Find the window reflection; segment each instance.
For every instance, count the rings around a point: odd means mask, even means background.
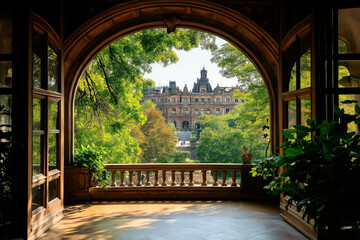
[[[58,134],[49,134],[49,143],[48,148],[49,146],[48,152],[49,170],[50,171],[54,169],[57,169],[57,165],[58,153],[57,148],[58,150]]]
[[[49,184],[49,202],[58,197],[59,197],[59,179],[56,179],[52,181]]]
[[[360,8],[352,8],[350,9],[340,9],[338,12],[338,38],[342,40],[338,42],[339,53],[360,53],[360,46],[359,42],[360,34],[360,24],[359,20],[360,12]],[[344,52],[344,43],[346,46],[346,52]]]
[[[49,108],[48,112],[49,116],[49,130],[52,130],[59,129],[58,120],[59,120],[58,113],[58,102],[49,101]]]
[[[43,194],[44,184],[40,185],[33,188],[32,189],[32,211],[33,211],[42,206],[43,206]]]
[[[33,130],[41,130],[41,99],[33,98]]]
[[[5,10],[7,9],[1,9],[0,12],[0,54],[11,54],[12,52],[12,19],[9,13],[10,12]]]
[[[0,61],[0,88],[11,88],[12,86],[12,62],[10,61]]]
[[[309,48],[301,57],[300,60],[300,87],[301,89],[310,87],[311,85],[311,52]]]
[[[33,135],[32,148],[32,175],[34,176],[42,173],[42,167],[41,154],[41,150],[43,135]]]
[[[11,126],[10,126],[12,121],[11,117],[12,103],[12,96],[10,95],[0,95],[0,123],[1,127],[0,128],[3,132],[7,132],[11,130]]]
[[[58,61],[58,57],[54,50],[49,46],[48,47],[48,90],[54,91],[58,91],[58,67],[59,69]]]
[[[289,93],[291,91],[295,91],[296,89],[296,63],[295,63],[291,71],[289,83],[289,91],[288,89]]]
[[[41,88],[41,58],[35,53],[33,53],[33,87],[36,88]]]
[[[301,125],[306,126],[307,126],[306,120],[311,119],[311,99],[301,99],[300,103],[301,105]]]
[[[354,94],[350,94],[352,95],[339,95],[339,108],[344,110],[346,114],[351,114],[351,115],[355,114],[355,108],[355,103],[350,103],[346,103],[345,101],[349,102],[350,101],[355,101],[360,102],[360,95]],[[358,130],[356,124],[353,122],[348,124],[348,132],[358,132]],[[356,103],[357,105],[358,104],[360,103]]]
[[[296,126],[296,101],[288,101],[287,103],[288,119],[288,126],[287,128],[289,129],[293,127],[295,124]]]

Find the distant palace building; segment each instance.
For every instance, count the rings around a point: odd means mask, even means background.
[[[212,88],[207,77],[207,71],[204,67],[200,72],[201,76],[194,85],[192,91],[189,91],[187,85],[185,84],[183,91],[179,90],[175,81],[170,81],[168,86],[151,88],[148,92],[144,92],[143,101],[149,100],[156,104],[158,109],[162,111],[167,123],[173,123],[178,130],[187,130],[196,128],[195,125],[197,118],[203,114],[207,114],[224,115],[233,109],[238,103],[243,101],[233,98],[234,90],[238,89],[243,90],[238,87],[219,87],[219,85],[213,89]]]

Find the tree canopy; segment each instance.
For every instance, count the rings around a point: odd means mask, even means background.
[[[167,34],[165,29],[151,29],[136,33],[120,39],[107,46],[89,63],[79,83],[75,99],[75,147],[78,148],[82,145],[92,144],[105,146],[108,150],[107,161],[111,162],[126,163],[137,162],[142,152],[140,145],[142,141],[137,127],[146,123],[146,115],[139,103],[142,97],[142,91],[153,85],[153,80],[144,78],[144,73],[151,72],[151,63],[160,63],[165,66],[177,62],[178,58],[174,49],[187,51],[200,46],[216,50],[215,37],[209,34],[189,29],[178,29],[173,33]]]
[[[227,42],[219,48],[212,50],[212,57],[211,61],[218,64],[221,69],[221,74],[227,78],[237,77],[240,86],[246,91],[241,92],[237,91],[235,97],[241,100],[234,110],[223,116],[213,116],[203,115],[198,120],[200,127],[199,134],[200,138],[199,145],[197,149],[197,157],[200,162],[218,162],[241,163],[241,150],[244,145],[253,151],[254,159],[264,158],[268,142],[263,136],[267,136],[269,131],[267,127],[263,127],[269,125],[268,119],[270,110],[268,97],[266,88],[260,74],[253,63],[239,50]]]

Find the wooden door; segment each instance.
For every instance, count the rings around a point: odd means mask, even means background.
[[[31,44],[32,46],[30,68],[32,71],[31,83],[32,89],[32,101],[30,104],[32,111],[32,134],[31,139],[32,153],[29,157],[32,169],[31,170],[32,179],[31,186],[31,197],[29,200],[31,206],[30,237],[36,237],[52,225],[61,219],[63,208],[63,143],[64,139],[63,134],[64,125],[63,114],[63,91],[62,68],[62,45],[60,39],[52,28],[43,20],[33,13],[32,18]]]

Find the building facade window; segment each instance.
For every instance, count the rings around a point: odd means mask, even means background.
[[[209,98],[207,98],[207,102],[210,103],[211,101],[211,99]]]
[[[198,115],[199,113],[199,109],[195,109],[194,112],[195,115]]]
[[[216,98],[216,103],[220,103],[220,98]]]
[[[183,102],[186,103],[188,103],[188,98],[183,98]]]
[[[228,113],[230,111],[229,107],[228,109],[227,107],[225,112]]]
[[[172,98],[171,101],[172,102],[176,102],[176,98]]]
[[[207,115],[211,114],[211,112],[209,108],[206,110],[206,114],[209,114]]]
[[[201,102],[205,102],[205,98],[201,98]]]
[[[176,114],[176,108],[172,108],[172,114]]]
[[[188,115],[189,111],[188,112],[188,108],[184,108],[183,111],[184,114],[187,115]]]
[[[234,102],[239,102],[239,99],[236,99],[235,97]]]
[[[230,98],[226,98],[225,101],[226,102],[230,102]]]
[[[195,102],[199,102],[199,99],[197,98],[195,98]]]
[[[220,108],[216,108],[216,115],[219,115],[220,113]]]
[[[201,109],[201,113],[202,115],[205,114],[205,110],[203,109]]]
[[[201,93],[205,93],[207,91],[205,89],[201,89]]]

